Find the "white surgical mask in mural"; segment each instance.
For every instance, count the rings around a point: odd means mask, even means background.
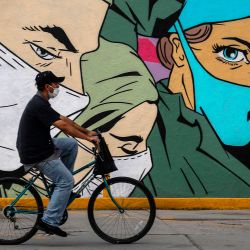
[[[148,174],[152,167],[152,163],[150,150],[148,147],[148,149],[142,152],[132,156],[114,157],[113,158],[115,162],[115,166],[119,169],[109,174],[111,178],[123,176],[130,177],[132,178],[140,181]],[[92,181],[83,192],[82,195],[84,197],[89,197],[92,192],[96,189],[96,187],[102,183],[102,178],[98,179],[98,178]],[[125,196],[129,196],[133,190],[133,188],[131,185],[131,189],[127,188],[123,189],[123,195]],[[85,179],[89,177],[92,172],[87,175]],[[115,190],[111,193],[115,194]]]
[[[38,72],[10,51],[2,44],[0,44],[0,124],[0,170],[5,171],[11,171],[20,167],[20,161],[16,147],[16,140],[19,123],[23,110],[28,102],[37,91],[35,85],[35,77]],[[73,119],[78,116],[81,112],[89,103],[89,95],[82,95],[62,86],[60,88],[60,95],[51,100],[51,104],[55,110],[56,110],[61,114],[69,117]],[[54,136],[60,131],[54,127],[51,132],[51,136]]]

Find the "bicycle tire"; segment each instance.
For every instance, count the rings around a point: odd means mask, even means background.
[[[38,231],[36,227],[37,223],[41,219],[43,212],[43,205],[42,200],[35,188],[31,186],[27,191],[25,195],[26,195],[25,200],[21,200],[24,196],[21,197],[21,198],[13,208],[20,207],[25,207],[27,210],[22,209],[21,213],[13,214],[7,218],[6,211],[8,210],[8,206],[18,193],[25,189],[25,187],[29,182],[13,177],[7,177],[0,179],[0,245],[15,245],[20,244],[30,239]],[[5,223],[1,222],[1,220],[9,220],[8,224],[10,230],[11,223],[14,223],[14,230],[19,230],[25,234],[20,236],[20,231],[19,233],[19,237],[11,239],[7,239],[7,237],[2,236],[2,231],[1,227],[3,227]],[[35,224],[31,225],[27,232],[25,231],[27,228],[20,229],[15,223],[19,222],[21,226],[25,225],[26,228],[28,224],[25,224],[22,220],[21,216],[23,211],[23,216],[25,215],[25,211],[27,212],[26,217],[28,221],[28,219]],[[37,209],[37,214],[35,213],[36,219],[32,220],[31,215],[33,215],[29,212],[31,207],[28,206],[29,202]],[[20,218],[14,218],[14,216],[20,216]],[[20,187],[20,191],[17,190],[17,187]],[[11,186],[13,189],[13,195],[12,190],[10,191]],[[9,202],[6,198],[11,198]],[[21,206],[22,202],[26,205]],[[10,187],[7,190],[6,187]],[[14,222],[11,220],[17,220]],[[27,217],[28,213],[29,217]]]
[[[156,209],[155,202],[153,196],[149,190],[140,182],[134,179],[127,177],[115,177],[117,178],[112,178],[107,181],[110,189],[114,194],[116,202],[123,205],[122,209],[124,209],[123,213],[124,214],[123,219],[125,222],[125,217],[129,215],[129,213],[135,213],[134,217],[130,217],[135,220],[137,214],[141,213],[143,210],[138,209],[138,205],[134,202],[128,201],[127,197],[127,193],[123,195],[121,190],[121,194],[117,191],[117,187],[132,185],[133,190],[128,191],[133,193],[135,189],[140,191],[145,197],[144,202],[149,209],[149,214],[145,225],[139,232],[135,232],[135,235],[131,235],[127,237],[123,237],[117,236],[119,229],[115,230],[116,224],[113,225],[114,231],[114,235],[111,235],[102,228],[97,221],[99,219],[97,214],[101,214],[104,209],[106,214],[109,209],[116,211],[113,212],[114,216],[120,216],[119,221],[123,214],[116,207],[114,208],[110,207],[110,202],[108,197],[106,201],[105,198],[97,199],[100,194],[103,194],[103,192],[106,188],[105,184],[103,183],[94,191],[90,198],[88,206],[88,216],[90,224],[96,234],[104,240],[111,243],[116,244],[126,244],[134,242],[140,239],[148,233],[152,226],[154,222],[156,214]],[[128,224],[124,222],[124,230],[126,231],[125,227],[132,228],[131,232],[137,228],[138,224],[136,226],[128,227]],[[101,208],[99,203],[103,201],[103,206],[107,205],[109,207],[107,209]],[[112,216],[112,214],[103,215],[104,220]],[[131,188],[130,186],[127,188]],[[141,195],[138,197],[142,197]],[[113,210],[116,209],[117,211]]]

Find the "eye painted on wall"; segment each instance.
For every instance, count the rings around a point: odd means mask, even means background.
[[[125,153],[128,155],[133,155],[138,153],[138,151],[136,150],[130,150],[125,147],[128,146],[133,145],[130,143],[128,143],[123,145],[119,147],[117,148],[119,148]]]
[[[218,59],[220,59],[225,62],[232,63],[244,62],[248,64],[249,63],[250,63],[246,57],[248,53],[247,50],[242,50],[231,46],[227,46],[215,44],[213,47],[213,53],[217,53],[218,57]]]
[[[58,55],[56,55],[41,47],[36,44],[33,43],[29,41],[23,43],[25,44],[29,44],[31,48],[36,54],[38,56],[44,60],[52,60],[57,58],[61,59],[62,57]]]
[[[133,155],[137,153],[139,152],[136,149],[136,148],[142,141],[143,143],[143,139],[142,137],[137,135],[127,136],[123,136],[123,137],[110,133],[109,133],[111,136],[124,143],[122,146],[118,147],[119,148],[125,153],[129,155]],[[130,149],[128,149],[128,147],[131,148],[132,146],[132,150]]]

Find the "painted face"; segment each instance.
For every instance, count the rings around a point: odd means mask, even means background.
[[[98,44],[98,37],[101,26],[108,8],[108,4],[102,0],[81,0],[63,1],[57,0],[53,1],[47,0],[43,1],[35,0],[30,3],[24,0],[14,0],[10,2],[5,0],[1,2],[1,8],[4,9],[4,14],[0,18],[0,32],[1,42],[30,65],[39,71],[51,70],[55,75],[60,75],[65,76],[65,86],[79,93],[83,93],[84,89],[81,78],[80,69],[80,59],[81,55],[97,48]]]
[[[250,18],[240,20],[220,23],[213,24],[213,29],[208,39],[204,41],[199,43],[191,44],[191,48],[192,48],[199,61],[208,72],[212,75],[220,79],[236,83],[242,85],[250,86],[250,33],[248,32],[250,25]]]
[[[38,72],[48,70],[52,71],[56,75],[65,76],[65,80],[63,84],[60,88],[60,94],[57,98],[51,99],[51,103],[52,107],[64,116],[68,116],[73,120],[89,102],[89,98],[84,92],[80,71],[80,59],[81,55],[96,48],[98,44],[98,39],[99,31],[107,9],[109,4],[101,0],[83,0],[62,1],[58,0],[52,1],[48,0],[42,1],[35,0],[29,3],[24,0],[14,0],[10,2],[3,0],[0,7],[5,10],[0,17],[0,119],[0,159],[2,163],[0,169],[9,171],[16,169],[20,166],[19,158],[15,146],[18,126],[21,115],[25,106],[29,100],[36,92],[35,83],[34,79]],[[51,132],[52,136],[56,135],[59,131],[54,127]]]
[[[0,170],[15,170],[20,166],[18,154],[16,148],[16,140],[19,122],[23,111],[27,103],[36,92],[35,81],[34,79],[38,72],[24,62],[10,51],[0,44],[0,83],[0,141],[0,159],[1,163]],[[68,116],[72,119],[78,116],[81,111],[86,107],[89,102],[89,96],[85,95],[79,94],[63,86],[60,86],[60,94],[55,98],[51,99],[51,104],[53,108],[63,115]],[[60,131],[56,128],[52,128],[51,135],[55,135]],[[52,87],[56,87],[55,83]]]
[[[183,32],[179,23],[176,23],[175,27],[178,33],[186,57],[188,62],[187,64],[191,70],[195,101],[195,110],[200,113],[205,115],[208,119],[223,143],[227,145],[238,146],[243,146],[249,143],[250,139],[249,115],[250,109],[250,97],[249,60],[250,38],[249,34],[245,33],[250,22],[249,17],[248,19],[228,23],[216,24],[219,28],[212,32],[210,38],[201,43],[204,47],[198,44],[193,46],[191,50],[186,40]],[[220,30],[224,25],[229,27]],[[240,28],[242,28],[242,32],[238,32]],[[200,52],[205,51],[203,56]],[[243,21],[242,25],[239,23]]]

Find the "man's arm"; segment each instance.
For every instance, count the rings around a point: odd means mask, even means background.
[[[71,125],[78,130],[83,133],[89,135],[96,135],[96,132],[92,131],[89,130],[85,128],[80,126],[76,123],[67,117],[61,115],[60,118],[62,120],[67,123]]]
[[[96,132],[87,130],[87,129],[81,127],[76,124],[78,126],[75,126],[75,123],[66,117],[60,116],[60,119],[54,122],[53,125],[58,128],[66,134],[75,137],[89,141],[93,143],[98,143],[99,141]],[[80,129],[76,128],[79,127]]]

